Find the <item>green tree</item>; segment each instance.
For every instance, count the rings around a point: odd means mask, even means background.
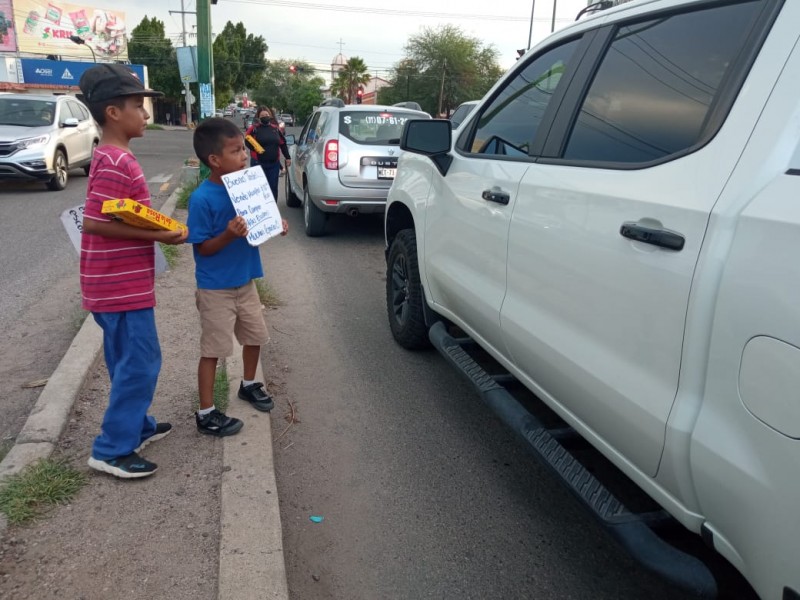
[[[371,78],[366,64],[362,58],[356,56],[349,59],[339,72],[331,87],[331,91],[333,95],[340,97],[347,103],[354,103],[357,93],[359,87],[369,82]]]
[[[389,104],[405,100],[418,101],[425,110],[435,115],[439,110],[446,114],[462,102],[481,98],[504,72],[497,62],[498,52],[492,45],[483,46],[478,38],[467,36],[458,26],[444,25],[435,29],[425,28],[418,34],[409,38],[405,48],[407,57],[396,65],[389,78],[391,85],[379,92],[379,102]]]
[[[268,61],[259,85],[252,94],[253,99],[259,104],[265,105],[282,112],[288,112],[294,114],[298,122],[302,122],[312,111],[313,106],[320,104],[323,97],[320,90],[324,83],[323,79],[317,76],[314,67],[302,60],[276,60]],[[295,67],[294,73],[290,69],[291,65]]]
[[[267,64],[266,57],[268,46],[262,37],[248,34],[242,22],[235,24],[228,21],[222,31],[214,40],[213,45],[215,85],[215,94],[219,104],[223,105],[232,100],[235,94],[257,86],[260,82]]]
[[[180,100],[182,96],[183,85],[181,81],[177,62],[176,51],[171,42],[165,35],[165,24],[155,17],[151,19],[146,16],[132,31],[128,46],[128,52],[131,63],[147,65],[148,69],[149,84],[151,88],[164,92],[166,98],[172,100]]]

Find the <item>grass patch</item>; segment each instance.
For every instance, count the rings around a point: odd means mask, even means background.
[[[256,286],[261,303],[268,308],[276,308],[282,304],[279,297],[266,280],[262,278],[255,279]]]
[[[180,250],[178,245],[168,244],[159,243],[162,251],[166,259],[169,269],[173,269],[177,264]]]
[[[165,128],[160,125],[156,124],[148,124],[146,127],[147,130],[165,130],[163,129]]]
[[[4,442],[0,443],[0,462],[4,459],[9,452],[13,446],[13,440],[9,440]]]
[[[80,330],[84,322],[90,313],[90,312],[78,306],[73,309],[72,314],[70,318],[70,323],[74,331],[77,332]]]
[[[215,377],[213,396],[213,402],[215,407],[223,413],[227,410],[229,402],[229,382],[226,369],[223,360],[220,359]],[[199,408],[199,399],[196,398],[192,409],[196,412]]]
[[[0,489],[0,509],[7,517],[9,524],[20,524],[28,522],[40,516],[55,505],[68,502],[85,485],[87,478],[85,473],[75,470],[63,461],[51,459],[43,459],[27,467],[19,473],[11,476],[5,481]]]
[[[214,397],[214,404],[218,410],[224,413],[227,409],[229,401],[229,383],[226,369],[223,367],[218,369],[215,378],[213,399]]]
[[[178,192],[178,196],[176,202],[176,208],[183,209],[187,209],[189,202],[189,197],[194,190],[198,187],[199,183],[195,181],[190,183],[184,184]]]

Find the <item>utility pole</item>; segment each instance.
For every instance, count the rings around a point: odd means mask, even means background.
[[[213,100],[214,96],[214,79],[212,34],[210,8],[211,4],[216,4],[218,0],[197,0],[196,5],[197,10],[198,72],[199,85],[202,99],[204,87],[206,90],[206,96],[210,95]],[[213,106],[211,106],[211,116],[213,116]],[[201,119],[204,118],[201,110]]]
[[[553,0],[553,9],[551,23],[551,33],[554,32],[556,15],[557,0]]]
[[[446,57],[443,62],[443,67],[441,84],[440,88],[439,103],[438,107],[437,118],[442,114],[443,95],[444,91],[444,86],[446,70]]]
[[[189,81],[184,81],[185,107],[187,122],[186,120],[187,127],[192,121],[191,101],[192,97],[190,85]],[[187,34],[185,16],[187,14],[195,14],[194,12],[185,10],[185,4],[184,0],[181,0],[181,11],[168,11],[171,14],[178,12],[181,14],[182,26],[182,35],[183,47],[187,47]]]
[[[528,51],[531,47],[532,35],[533,26],[534,22],[534,16],[535,0],[532,0],[531,14],[530,21],[529,35],[527,47]]]

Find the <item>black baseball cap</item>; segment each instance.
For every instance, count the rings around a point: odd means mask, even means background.
[[[112,63],[101,63],[85,71],[80,79],[79,86],[82,93],[82,100],[88,103],[102,102],[119,97],[138,95],[154,97],[164,96],[162,92],[146,88],[135,73],[122,64]]]

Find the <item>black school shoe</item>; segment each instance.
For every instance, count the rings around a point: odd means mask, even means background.
[[[221,437],[233,435],[239,432],[243,428],[243,423],[241,420],[227,416],[215,408],[209,413],[201,417],[199,413],[195,413],[197,428],[200,433]]]
[[[139,453],[147,446],[151,443],[166,437],[172,430],[172,424],[165,422],[159,422],[156,426],[155,432],[149,437],[141,441],[140,445],[134,450],[135,453]]]
[[[140,478],[152,475],[157,469],[157,465],[141,457],[134,452],[126,456],[105,460],[96,459],[91,456],[88,461],[89,467],[101,472],[107,473],[119,478],[126,479]]]
[[[274,402],[270,395],[265,392],[263,383],[258,382],[245,386],[240,381],[240,387],[238,393],[238,397],[251,403],[253,407],[262,412],[270,412],[274,407]]]

